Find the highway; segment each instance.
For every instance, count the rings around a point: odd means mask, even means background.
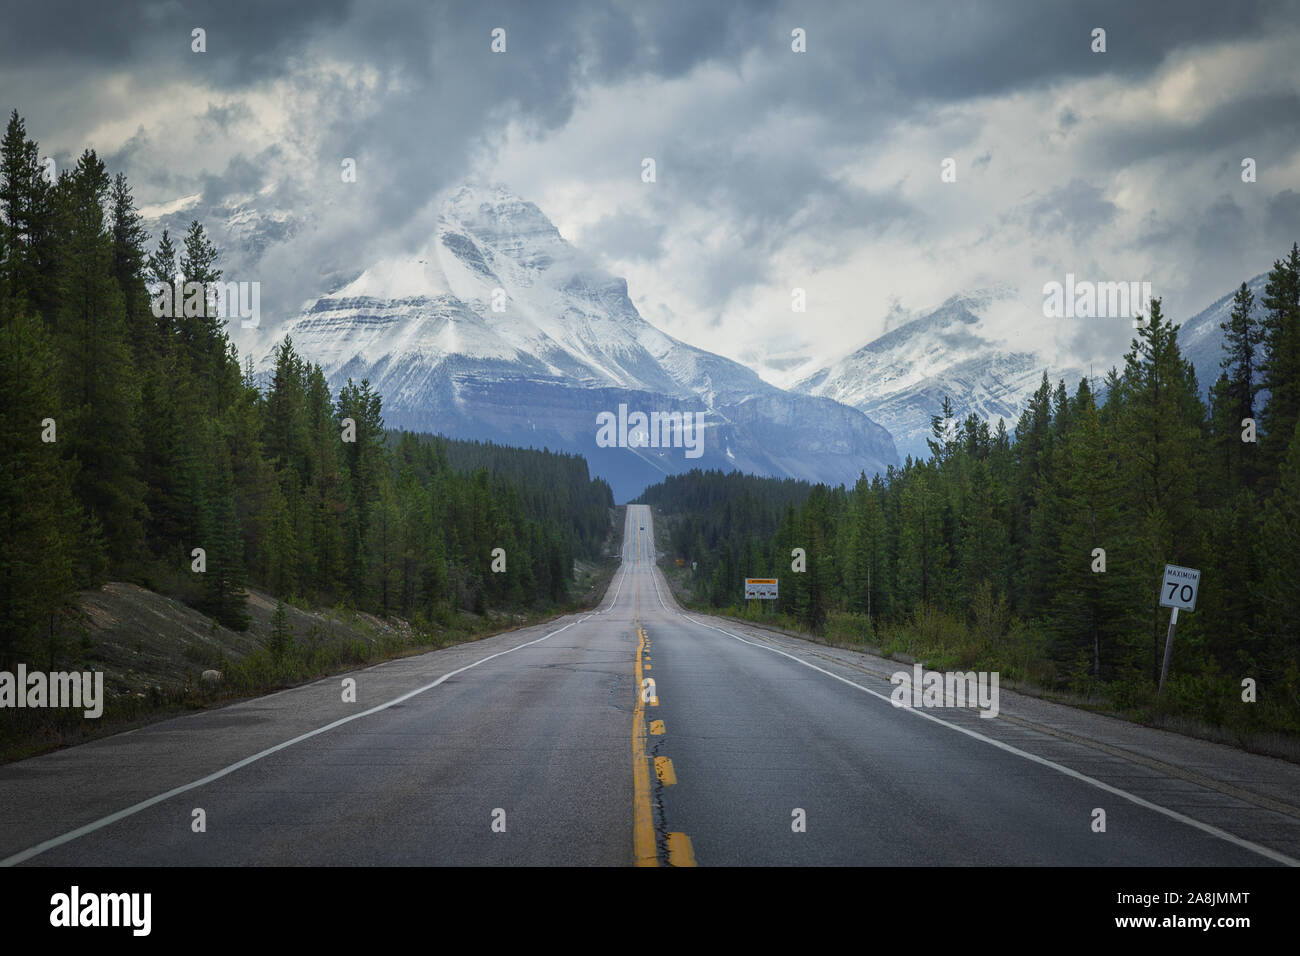
[[[1118,866],[1295,865],[1300,853],[1299,767],[1044,704],[1004,702],[1000,716],[984,720],[976,710],[895,708],[879,661],[679,609],[654,563],[652,514],[646,506],[628,506],[621,565],[600,608],[476,642],[389,662],[238,704],[188,715],[0,768],[0,861],[10,865],[643,865],[1075,865]],[[343,677],[356,679],[356,703],[343,701]]]

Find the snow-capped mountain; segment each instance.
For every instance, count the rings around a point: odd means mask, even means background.
[[[1181,324],[1178,336],[1181,352],[1193,364],[1202,397],[1208,400],[1209,390],[1222,372],[1220,364],[1224,357],[1222,324],[1228,321],[1237,287],[1202,311]],[[1257,320],[1261,319],[1264,311],[1261,302],[1268,279],[1267,274],[1260,274],[1246,283],[1255,298],[1253,314]]]
[[[141,211],[150,229],[158,236],[164,228],[170,231],[174,243],[179,247],[192,220],[199,219],[208,231],[208,237],[221,251],[222,267],[232,276],[250,274],[267,249],[292,237],[303,226],[300,218],[274,201],[274,196],[243,194],[226,197],[216,204],[203,204],[201,193],[154,207],[145,207]]]
[[[933,310],[923,312],[835,362],[801,378],[792,390],[829,398],[856,407],[889,430],[901,455],[929,457],[926,440],[931,434],[931,417],[940,411],[945,396],[950,397],[959,419],[972,413],[991,422],[1003,417],[1013,429],[1029,397],[1039,387],[1044,368],[1052,381],[1076,382],[1086,371],[1047,366],[1037,354],[1025,351],[1006,351],[979,334],[980,314],[990,302],[1006,293],[998,292],[954,296]]]
[[[922,313],[831,364],[808,374],[806,370],[791,387],[795,391],[832,398],[860,409],[887,428],[893,436],[900,455],[930,457],[926,440],[931,434],[931,416],[939,413],[945,396],[950,397],[958,419],[974,414],[993,423],[1000,417],[1013,429],[1029,399],[1040,385],[1045,370],[1052,385],[1064,378],[1070,392],[1087,373],[1083,368],[1054,365],[1035,352],[1010,351],[985,339],[977,332],[983,310],[1001,293],[954,296],[936,309]],[[1224,354],[1221,323],[1228,321],[1235,289],[1186,321],[1171,317],[1179,325],[1179,344],[1183,355],[1193,363],[1203,399],[1219,375]],[[1246,283],[1255,296],[1255,316],[1260,318],[1267,275],[1262,273]],[[1094,386],[1101,393],[1104,370],[1098,367]],[[1111,364],[1123,369],[1123,357],[1117,354]]]
[[[432,239],[415,255],[375,262],[342,289],[313,301],[282,330],[306,359],[321,364],[334,387],[367,378],[383,397],[385,422],[393,427],[578,452],[624,501],[664,475],[696,467],[732,469],[834,483],[854,481],[863,470],[869,476],[899,460],[889,433],[861,412],[826,398],[783,392],[738,363],[678,341],[644,321],[629,298],[625,280],[611,276],[566,241],[538,207],[499,187],[464,186],[446,201]],[[701,413],[705,436],[697,457],[686,441],[675,447],[601,447],[596,418],[603,412],[619,417],[621,404],[627,413]],[[263,374],[273,366],[268,352],[258,365]]]

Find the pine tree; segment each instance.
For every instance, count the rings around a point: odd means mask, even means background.
[[[801,583],[794,612],[812,631],[820,630],[825,623],[830,602],[830,585],[834,578],[833,550],[830,546],[827,528],[830,523],[828,511],[829,504],[825,486],[819,485],[814,487],[800,515],[798,540],[793,546],[805,548],[807,564],[806,571],[790,576]],[[788,561],[792,548],[777,556],[781,563]]]
[[[1132,614],[1138,602],[1136,553],[1125,526],[1120,505],[1123,497],[1118,457],[1108,446],[1095,403],[1086,381],[1080,382],[1074,422],[1066,436],[1060,472],[1064,479],[1061,500],[1062,527],[1051,577],[1052,595],[1050,617],[1057,647],[1055,657],[1067,665],[1085,654],[1093,677],[1097,681],[1111,675],[1135,622]]]
[[[277,601],[271,620],[271,634],[267,643],[267,648],[274,660],[281,661],[289,654],[293,644],[293,628],[288,619],[287,610],[283,601]]]
[[[1264,509],[1256,542],[1260,576],[1254,594],[1258,607],[1267,649],[1264,654],[1261,683],[1274,683],[1280,680],[1288,669],[1293,673],[1300,668],[1300,592],[1295,583],[1296,570],[1300,565],[1300,421],[1296,426],[1273,492]]]
[[[74,576],[79,560],[77,551],[90,545],[79,537],[81,514],[70,490],[75,463],[60,457],[59,449],[66,425],[55,386],[55,361],[42,322],[23,313],[12,314],[11,303],[0,293],[0,408],[0,446],[6,450],[0,465],[0,562],[0,666],[9,668],[21,658],[34,656],[38,640],[51,638],[58,613],[70,600],[77,582]],[[52,422],[54,443],[41,440]]]
[[[1227,374],[1226,388],[1219,398],[1225,412],[1230,409],[1233,433],[1238,434],[1247,419],[1255,419],[1255,399],[1259,389],[1256,370],[1260,331],[1254,315],[1254,295],[1244,281],[1235,294],[1229,320],[1219,324],[1224,333],[1224,356],[1220,366]],[[1254,445],[1239,441],[1223,445],[1224,450],[1231,449],[1230,473],[1232,482],[1253,486],[1255,477]],[[1227,422],[1215,422],[1220,426]]]
[[[926,440],[935,464],[943,464],[953,453],[955,444],[956,426],[953,407],[949,396],[945,395],[938,415],[931,416],[931,437]]]
[[[1017,560],[1016,572],[1013,577],[1012,599],[1014,606],[1025,607],[1034,604],[1041,607],[1046,597],[1042,590],[1045,570],[1041,565],[1043,552],[1034,553],[1033,515],[1043,494],[1041,472],[1044,446],[1050,441],[1051,413],[1051,385],[1045,371],[1039,387],[1031,397],[1015,428],[1013,494],[1013,523],[1011,529],[1011,545]]]
[[[1215,506],[1207,514],[1207,553],[1213,557],[1210,572],[1203,575],[1195,616],[1213,624],[1205,628],[1206,650],[1224,670],[1240,669],[1241,673],[1257,673],[1266,662],[1267,645],[1259,625],[1259,602],[1252,593],[1262,578],[1259,543],[1273,533],[1263,522],[1264,503],[1252,489],[1238,488],[1215,496]]]
[[[146,260],[145,278],[151,294],[156,296],[166,294],[171,309],[160,309],[164,314],[155,317],[155,325],[166,349],[174,351],[175,343],[173,339],[182,331],[183,309],[183,288],[178,285],[179,263],[177,251],[168,230],[164,228],[157,248]],[[178,291],[182,301],[177,301]],[[151,314],[154,307],[151,301]]]
[[[0,148],[0,215],[9,231],[8,248],[0,281],[6,285],[8,298],[26,303],[33,314],[48,321],[52,313],[52,283],[45,281],[50,275],[53,251],[51,185],[46,182],[37,144],[27,138],[24,123],[15,110],[11,114]]]
[[[383,443],[383,427],[380,397],[372,391],[367,380],[357,386],[350,380],[340,391],[337,403],[337,434],[342,435],[345,424],[350,422],[354,440],[342,442],[342,463],[347,485],[348,510],[344,547],[346,581],[353,600],[363,605],[370,599],[369,580],[370,576],[368,539],[373,532],[371,519],[378,497],[378,476]],[[472,533],[475,542],[485,542],[488,533],[484,523],[487,510],[486,474],[483,483],[476,485],[480,504],[471,513],[473,522],[477,524]],[[462,555],[462,559],[481,561],[483,555]]]
[[[1047,614],[1053,599],[1051,581],[1054,557],[1059,553],[1067,475],[1062,466],[1064,437],[1069,427],[1069,408],[1064,383],[1060,382],[1051,396],[1050,418],[1040,432],[1035,425],[1038,453],[1031,484],[1033,500],[1023,566],[1027,580],[1022,584],[1023,611],[1034,618]]]
[[[304,496],[308,507],[311,549],[306,555],[299,580],[319,594],[338,595],[344,578],[344,551],[345,529],[340,518],[345,513],[344,477],[340,463],[340,450],[347,447],[340,442],[340,428],[335,419],[332,400],[322,370],[314,364],[308,372],[305,416],[309,439],[309,452]],[[443,590],[445,594],[446,579],[444,562]]]
[[[1264,313],[1261,320],[1263,350],[1261,390],[1268,392],[1268,400],[1260,415],[1260,474],[1267,488],[1276,487],[1273,477],[1280,468],[1296,423],[1300,418],[1300,245],[1294,244],[1287,259],[1276,261],[1269,275],[1262,302]]]
[[[1209,394],[1210,399],[1209,418],[1211,452],[1208,479],[1218,492],[1220,498],[1233,495],[1237,489],[1243,485],[1243,454],[1239,447],[1241,443],[1240,406],[1233,396],[1231,383],[1227,373],[1223,372],[1211,387]]]
[[[111,562],[118,569],[136,564],[142,537],[144,487],[137,477],[139,389],[134,375],[122,294],[112,274],[112,240],[103,220],[109,185],[105,166],[92,151],[84,153],[73,172],[61,178],[58,198],[62,227],[58,295],[53,340],[62,361],[62,387],[67,415],[60,447],[79,462],[75,490],[84,507],[102,526]]]
[[[201,384],[205,403],[215,403],[218,412],[224,411],[235,399],[241,386],[238,363],[231,363],[229,339],[225,331],[225,320],[217,315],[210,286],[222,278],[223,271],[217,267],[218,251],[197,220],[192,222],[184,238],[180,266],[186,290],[182,308],[173,307],[177,316],[181,351],[188,359],[191,371]],[[194,283],[202,287],[196,296]]]
[[[173,285],[179,272],[179,261],[177,251],[168,230],[164,227],[157,249],[149,255],[146,261],[146,279],[150,284]]]
[[[1009,529],[1005,520],[1006,505],[1005,493],[992,476],[987,462],[977,460],[971,465],[970,482],[962,510],[959,555],[959,564],[963,593],[969,603],[982,585],[987,584],[993,595],[1006,595],[1008,582]]]
[[[1140,327],[1128,353],[1122,381],[1123,403],[1120,456],[1125,464],[1124,485],[1129,491],[1132,522],[1141,543],[1141,572],[1149,585],[1149,606],[1152,640],[1152,680],[1159,681],[1164,632],[1157,588],[1166,563],[1191,565],[1200,550],[1199,472],[1205,448],[1204,409],[1198,396],[1194,371],[1177,346],[1177,327],[1163,318],[1159,299],[1151,300],[1149,321]]]
[[[124,174],[118,173],[113,180],[109,198],[112,210],[111,230],[113,255],[112,272],[124,300],[129,338],[134,347],[134,357],[137,368],[151,376],[155,374],[155,363],[162,354],[163,343],[154,324],[149,296],[142,278],[146,260],[145,246],[149,237],[141,224],[142,218],[136,210],[132,194]]]
[[[879,487],[868,482],[864,474],[860,477],[854,490],[853,505],[849,512],[852,517],[852,528],[849,536],[848,575],[847,588],[850,608],[871,617],[884,613],[886,609],[882,596],[885,577],[885,537],[884,516],[880,501]]]
[[[946,572],[949,554],[942,536],[940,495],[928,465],[917,466],[908,477],[902,492],[901,501],[898,583],[898,594],[904,608],[910,609],[918,603],[943,605],[947,601]]]
[[[278,487],[273,487],[270,526],[264,548],[266,567],[266,583],[272,593],[281,596],[290,596],[296,594],[298,589],[299,542],[295,532],[289,505]]]
[[[246,630],[249,624],[242,539],[236,507],[234,480],[228,453],[220,436],[213,436],[210,455],[213,464],[209,472],[201,519],[201,538],[196,546],[204,548],[206,555],[206,569],[203,575],[204,609],[220,623],[233,630]]]
[[[267,454],[283,468],[291,468],[304,478],[307,468],[306,427],[304,375],[305,367],[294,351],[291,339],[287,338],[274,349],[275,368],[265,407],[264,441]]]

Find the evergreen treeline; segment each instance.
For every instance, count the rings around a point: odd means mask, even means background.
[[[118,578],[180,596],[231,628],[247,627],[246,586],[256,584],[280,595],[433,622],[457,610],[566,601],[575,556],[595,556],[614,501],[606,483],[588,480],[584,461],[546,452],[482,450],[468,474],[463,462],[474,453],[455,444],[384,431],[380,398],[367,383],[349,383],[333,396],[319,367],[301,360],[287,341],[280,347],[270,387],[256,388],[210,304],[157,319],[149,293],[153,283],[214,282],[222,277],[217,251],[196,221],[178,243],[165,230],[152,252],[124,175],[111,176],[92,150],[55,178],[49,177],[15,110],[0,145],[0,440],[5,450],[0,479],[0,664],[40,653],[52,656],[62,614],[77,590]],[[506,573],[489,570],[494,548],[506,550]]]
[[[453,469],[465,473],[473,473],[483,469],[507,482],[516,489],[526,513],[540,520],[553,522],[573,530],[573,547],[578,555],[589,558],[598,554],[609,534],[613,494],[604,478],[590,478],[587,461],[579,455],[519,448],[488,442],[460,440],[421,434],[418,441],[436,446]]]
[[[937,610],[996,641],[1012,620],[1029,624],[1034,652],[1060,680],[1147,683],[1158,680],[1169,613],[1158,605],[1158,588],[1166,562],[1203,570],[1197,610],[1179,619],[1175,661],[1180,674],[1249,676],[1283,690],[1294,706],[1300,676],[1300,430],[1300,247],[1273,266],[1258,315],[1244,282],[1225,330],[1224,372],[1212,388],[1209,408],[1202,402],[1192,367],[1179,351],[1177,331],[1153,299],[1148,322],[1137,331],[1123,365],[1096,387],[1085,379],[1072,391],[1044,380],[1012,433],[975,418],[953,423],[949,404],[933,420],[932,456],[847,488],[810,487],[716,472],[673,477],[646,491],[642,500],[670,514],[672,556],[700,564],[692,579],[696,599],[717,606],[741,605],[744,576],[780,577],[779,611],[816,630],[834,616],[853,615],[869,629],[916,621]],[[807,571],[791,573],[794,548],[806,549]]]
[[[757,477],[736,472],[694,470],[669,476],[661,483],[647,488],[638,501],[678,515],[668,528],[672,556],[703,563],[694,570],[697,594],[717,607],[733,604],[744,576],[766,576],[771,563],[769,550],[759,542],[773,542],[783,523],[793,520],[794,509],[805,504],[814,487],[805,481]]]

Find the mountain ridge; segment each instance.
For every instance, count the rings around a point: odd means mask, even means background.
[[[285,325],[276,341],[290,336],[298,353],[321,365],[332,386],[366,377],[383,398],[388,425],[467,438],[580,452],[625,500],[664,475],[692,467],[716,467],[840,484],[882,471],[899,460],[889,432],[862,412],[830,400],[783,391],[737,362],[681,342],[645,321],[629,298],[626,280],[609,274],[565,240],[538,207],[496,184],[461,186],[445,200],[434,234],[419,252],[373,262],[338,291],[318,297]],[[707,438],[702,458],[685,458],[680,449],[602,448],[596,444],[596,414],[616,411],[620,402],[644,411],[704,413]],[[256,366],[263,376],[274,366],[274,346]]]
[[[973,413],[991,422],[1001,417],[1012,430],[1046,370],[1051,383],[1064,379],[1070,388],[1088,374],[1080,367],[1053,363],[1033,351],[1006,351],[971,331],[981,322],[980,311],[1004,293],[995,290],[955,295],[933,309],[920,311],[907,321],[797,379],[790,388],[811,395],[821,395],[858,408],[891,431],[900,454],[927,458],[932,416],[939,413],[944,397],[950,398],[959,419]],[[1180,324],[1179,343],[1184,355],[1194,366],[1201,395],[1207,400],[1210,388],[1219,376],[1223,336],[1219,324],[1227,320],[1236,288]],[[1267,273],[1261,273],[1246,282],[1255,295],[1255,314],[1259,316]],[[1122,355],[1111,364],[1122,365]]]

